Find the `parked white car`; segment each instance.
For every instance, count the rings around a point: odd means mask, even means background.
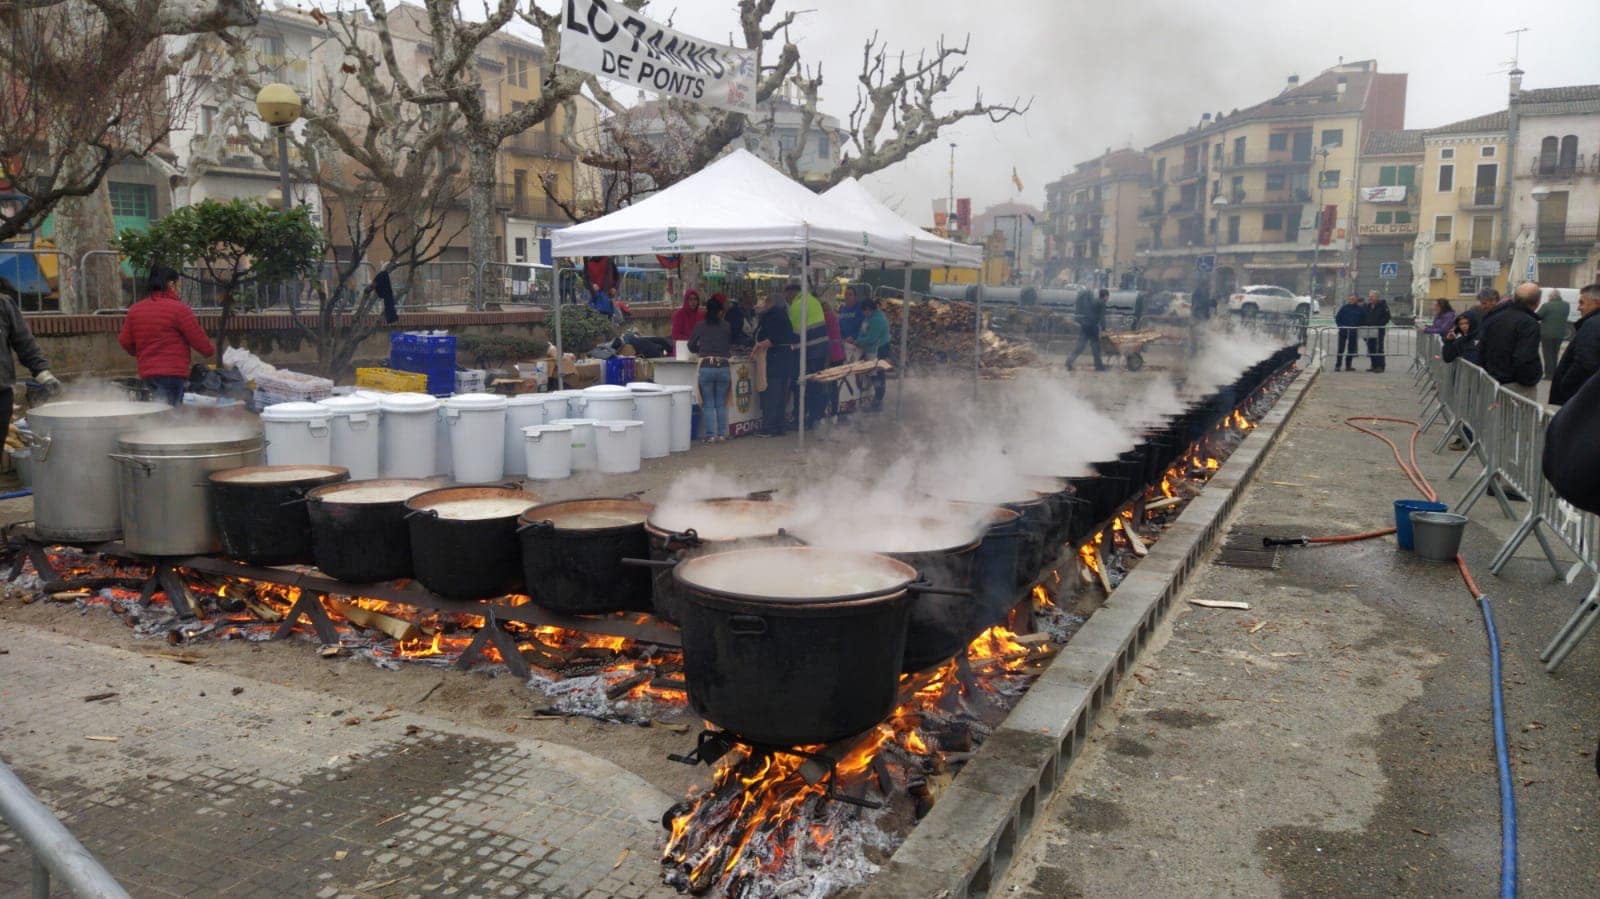
[[[1295,315],[1307,317],[1317,313],[1320,305],[1311,296],[1297,295],[1285,288],[1273,285],[1244,285],[1228,297],[1228,312],[1247,317],[1263,314]]]

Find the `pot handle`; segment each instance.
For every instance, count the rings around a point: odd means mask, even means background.
[[[911,593],[919,595],[926,594],[971,597],[975,594],[972,590],[963,588],[955,588],[937,587],[926,581],[919,581],[907,585],[906,589]]]
[[[729,617],[729,628],[732,633],[747,636],[761,636],[766,634],[768,630],[766,620],[756,615],[736,614]]]
[[[438,518],[439,514],[436,509],[430,508],[424,509],[416,509],[410,510],[403,516],[403,520],[408,520],[416,515],[427,514],[434,518]]]
[[[36,461],[45,461],[48,457],[53,441],[52,436],[29,431],[25,441],[32,451]]]
[[[145,476],[150,476],[154,471],[154,466],[148,462],[136,456],[118,453],[111,453],[107,456],[116,462],[125,463],[134,466],[141,470]]]
[[[287,507],[304,504],[308,502],[308,498],[304,494],[284,502],[280,503],[280,507]]]
[[[549,520],[542,520],[538,521],[530,521],[517,527],[516,533],[520,534],[530,529],[551,530],[555,528],[554,522]]]
[[[625,566],[661,569],[670,569],[675,567],[677,563],[675,560],[656,560],[624,558],[619,561]]]
[[[777,487],[747,492],[746,499],[750,501],[763,502],[770,502],[777,491]]]
[[[666,544],[668,549],[689,548],[700,546],[702,543],[694,527],[682,532],[667,532],[666,537]]]

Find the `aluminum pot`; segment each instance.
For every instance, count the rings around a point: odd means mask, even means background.
[[[413,568],[417,580],[434,593],[455,600],[481,600],[524,590],[520,543],[516,532],[518,515],[543,501],[542,496],[513,487],[473,487],[445,488],[418,494],[405,502]]]
[[[307,492],[313,488],[349,480],[349,471],[345,467],[307,464],[248,467],[214,472],[209,475],[213,513],[218,529],[223,555],[253,565],[309,564],[313,561],[311,529],[305,502]]]
[[[740,548],[767,546],[797,546],[801,542],[787,533],[785,526],[794,516],[795,509],[787,503],[739,498],[719,498],[660,506],[652,511],[645,528],[650,542],[650,558],[655,561],[673,561]],[[652,586],[652,607],[657,618],[677,624],[681,600],[669,568],[659,568],[654,576]]]
[[[652,578],[649,570],[622,564],[625,558],[647,558],[650,550],[644,523],[654,508],[652,504],[626,499],[587,499],[533,506],[520,516],[517,532],[520,541],[524,580],[534,603],[555,611],[577,614],[601,614],[619,611],[649,611],[652,607]]]
[[[30,408],[26,416],[30,432],[31,472],[34,501],[35,530],[43,539],[71,543],[86,543],[117,539],[123,532],[116,461],[111,458],[120,435],[154,426],[172,415],[172,408],[163,403],[124,401],[93,401],[63,400]]]
[[[225,423],[212,425],[190,425],[142,430],[121,436],[111,457],[119,464],[119,499],[126,548],[135,553],[156,556],[180,556],[216,553],[220,547],[219,534],[212,514],[210,472],[262,464],[266,444],[259,428],[253,424]]]
[[[442,486],[434,479],[373,479],[332,484],[315,488],[306,494],[306,511],[310,526],[313,557],[318,568],[332,578],[351,583],[371,583],[413,577],[413,570],[405,503],[411,497]]]
[[[754,743],[782,747],[831,742],[867,730],[885,719],[895,709],[916,573],[912,566],[879,555],[805,547],[765,547],[708,554],[666,564],[683,598],[680,624],[686,685],[691,706],[699,716]]]

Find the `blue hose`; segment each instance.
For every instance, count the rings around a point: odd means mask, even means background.
[[[31,488],[26,488],[21,490],[0,494],[0,500],[5,500],[16,499],[31,496],[32,492]]]
[[[1489,644],[1491,668],[1491,694],[1500,795],[1502,827],[1501,898],[1512,899],[1517,895],[1517,813],[1508,754],[1502,685],[1501,657],[1497,632],[1487,595],[1479,595],[1479,601]]]

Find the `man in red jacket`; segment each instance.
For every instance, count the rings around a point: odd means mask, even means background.
[[[147,283],[149,294],[130,308],[119,336],[120,346],[137,360],[139,375],[161,400],[174,406],[180,405],[189,380],[191,349],[204,357],[215,354],[215,348],[204,332],[192,310],[178,297],[175,287],[178,272],[158,264],[152,268]]]

